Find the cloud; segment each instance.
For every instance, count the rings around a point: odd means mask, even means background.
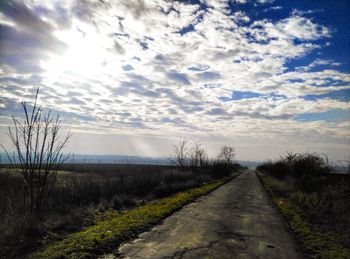
[[[46,1],[29,2],[5,2],[0,19],[0,46],[1,50],[0,93],[4,101],[0,111],[4,120],[13,112],[11,105],[24,99],[29,100],[35,87],[41,85],[41,104],[62,114],[76,131],[115,134],[154,134],[164,136],[196,135],[205,138],[229,139],[234,138],[287,139],[309,137],[318,131],[319,135],[315,142],[344,137],[350,130],[345,126],[338,126],[326,121],[295,121],[296,116],[335,109],[348,110],[349,106],[347,97],[350,86],[350,74],[339,70],[339,60],[320,58],[317,54],[333,36],[333,31],[309,17],[309,12],[293,11],[286,17],[279,16],[274,20],[229,8],[233,4],[261,4],[260,11],[268,10],[274,12],[283,6],[268,6],[274,1],[205,1],[191,2],[157,0],[153,1],[62,1],[60,6]],[[304,58],[313,53],[313,58],[292,68],[290,62]]]
[[[257,2],[261,4],[265,4],[269,3],[270,4],[276,1],[274,0],[257,0]]]
[[[324,11],[320,9],[308,10],[303,10],[293,9],[291,13],[292,16],[303,16],[315,13],[321,12]]]
[[[0,35],[1,63],[3,67],[8,69],[10,68],[19,73],[38,72],[38,73],[43,71],[42,67],[39,64],[41,60],[48,58],[48,53],[55,51],[56,52],[63,52],[67,46],[54,36],[54,30],[52,26],[36,16],[26,5],[13,1],[5,1],[2,5],[1,12],[7,20],[13,22],[13,25],[0,24]]]
[[[216,80],[221,78],[221,77],[220,73],[216,72],[211,72],[210,71],[206,72],[198,73],[197,76],[200,80],[208,82],[209,81],[211,81]]]
[[[324,26],[316,24],[309,19],[305,18],[301,16],[292,16],[277,22],[275,25],[268,21],[258,21],[254,22],[254,25],[263,27],[264,29],[266,39],[271,39],[275,38],[280,39],[293,40],[295,39],[307,41],[311,40],[315,40],[326,37],[330,37],[330,32],[328,28]]]
[[[128,63],[127,65],[123,65],[122,67],[124,71],[131,71],[135,69],[130,65]]]
[[[284,8],[281,6],[274,6],[267,8],[263,10],[263,12],[274,11],[281,10]]]
[[[227,113],[225,109],[219,108],[212,108],[211,110],[206,113],[209,115],[226,115]]]
[[[190,82],[186,74],[184,73],[180,73],[176,71],[173,70],[166,73],[166,74],[169,79],[173,81],[178,82],[181,84],[185,85],[189,85],[190,83]]]

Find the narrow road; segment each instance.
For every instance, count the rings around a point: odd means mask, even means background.
[[[118,252],[122,258],[270,258],[303,258],[294,239],[288,230],[285,221],[279,213],[272,205],[270,200],[254,172],[246,171],[240,175],[211,193],[198,199],[177,212],[149,231],[140,235],[138,239],[121,246]]]

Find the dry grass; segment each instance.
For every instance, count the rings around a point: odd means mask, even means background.
[[[291,228],[296,235],[307,257],[314,258],[350,258],[350,219],[348,216],[350,213],[350,205],[349,201],[350,193],[350,175],[337,175],[327,173],[326,165],[319,159],[310,162],[310,157],[304,160],[300,156],[297,166],[291,161],[280,160],[274,163],[270,162],[259,167],[260,171],[259,175],[263,184],[270,194],[282,213],[286,218]]]
[[[0,226],[3,231],[0,234],[0,257],[11,257],[24,255],[42,246],[59,240],[68,234],[78,231],[94,224],[96,214],[111,210],[119,211],[132,208],[146,202],[164,197],[192,188],[198,187],[211,182],[228,174],[216,171],[221,168],[212,167],[194,171],[190,170],[180,171],[175,167],[171,166],[114,165],[92,164],[76,164],[68,166],[58,173],[58,180],[48,200],[43,218],[29,218],[24,212],[23,203],[22,180],[20,174],[16,174],[13,170],[2,170],[0,174],[0,211],[2,216],[0,220]]]

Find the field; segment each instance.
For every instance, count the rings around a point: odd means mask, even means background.
[[[274,202],[286,219],[290,227],[294,233],[305,255],[311,258],[350,258],[350,204],[349,200],[350,194],[350,175],[330,173],[330,169],[322,158],[316,155],[304,154],[285,158],[275,162],[268,162],[258,167],[258,174],[264,186],[271,196]]]
[[[44,214],[40,217],[28,217],[24,210],[22,177],[15,168],[10,169],[8,165],[3,165],[0,174],[0,211],[2,216],[0,220],[0,226],[3,231],[0,234],[0,256],[9,258],[14,257],[20,257],[34,252],[40,248],[61,240],[71,233],[78,232],[86,228],[96,226],[101,221],[105,220],[104,215],[111,215],[147,204],[151,201],[166,197],[193,188],[198,188],[217,181],[229,175],[241,167],[237,164],[226,170],[222,167],[215,165],[199,168],[186,167],[184,170],[174,166],[146,165],[96,164],[63,164],[59,171],[55,172],[57,180],[51,191],[46,204]],[[192,195],[179,204],[172,205],[159,216],[161,218],[191,199],[197,195]],[[147,221],[145,225],[155,222],[158,217],[154,217],[151,221]]]

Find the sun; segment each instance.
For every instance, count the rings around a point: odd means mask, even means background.
[[[109,41],[105,40],[97,30],[91,26],[83,26],[80,24],[78,25],[72,26],[70,30],[58,31],[55,33],[57,38],[63,42],[66,46],[66,48],[63,54],[53,54],[48,57],[50,58],[41,64],[43,68],[47,71],[48,78],[55,80],[60,77],[68,74],[83,78],[96,76],[102,73],[104,70],[110,55],[108,55]]]

